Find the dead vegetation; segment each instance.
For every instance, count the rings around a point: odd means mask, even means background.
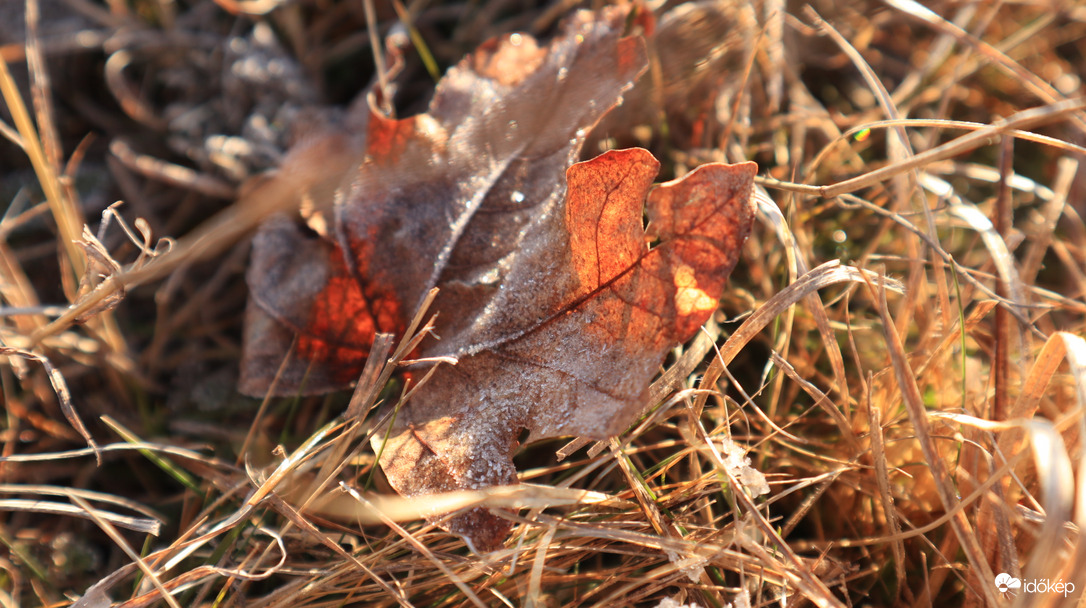
[[[759,217],[714,321],[666,361],[643,421],[608,443],[554,441],[527,446],[518,457],[522,486],[407,501],[394,497],[380,475],[368,440],[382,422],[378,402],[394,403],[408,394],[395,367],[427,333],[424,314],[405,340],[377,346],[353,394],[254,401],[235,392],[249,232],[272,210],[293,206],[308,165],[291,162],[302,134],[334,124],[349,133],[360,90],[378,87],[402,117],[423,110],[439,73],[490,36],[519,29],[545,38],[576,4],[209,0],[21,0],[0,5],[2,220],[0,224],[0,377],[5,414],[0,442],[0,605],[150,606],[773,605],[1078,605],[1086,584],[1086,459],[1084,455],[1086,235],[1084,11],[1074,3],[856,3],[651,5],[657,17],[650,72],[594,134],[588,155],[615,146],[646,145],[664,162],[664,179],[711,160],[757,160]],[[480,505],[518,508],[512,540],[483,556],[420,517]],[[407,64],[392,82],[370,50],[403,44]],[[1050,593],[996,587],[1001,572],[1024,582],[1048,580]],[[284,164],[296,173],[261,174]]]

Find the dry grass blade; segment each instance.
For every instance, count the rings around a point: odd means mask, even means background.
[[[148,521],[160,524],[163,519],[162,515],[157,513],[149,508],[126,498],[94,491],[37,484],[0,484],[0,493],[28,493],[53,496],[63,496],[78,495],[85,499],[127,508],[145,515]]]
[[[52,109],[50,80],[44,64],[39,36],[40,6],[38,0],[25,0],[26,43],[25,43],[27,64],[32,77],[31,85],[32,104],[35,110],[41,143],[45,158],[52,167],[60,167],[60,158],[59,143],[55,128],[55,122]]]
[[[161,279],[183,266],[206,260],[221,253],[253,230],[270,215],[293,208],[315,184],[336,179],[344,174],[354,157],[349,145],[340,137],[328,134],[323,137],[314,137],[306,141],[306,145],[294,149],[274,176],[259,182],[243,194],[236,203],[204,222],[185,237],[178,240],[171,250],[147,263],[107,278],[91,297],[76,303],[63,315],[33,333],[29,338],[34,344],[69,327],[77,319],[117,292],[133,288],[147,282]]]
[[[846,143],[860,135],[875,130],[903,127],[920,128],[934,128],[940,130],[958,130],[975,131],[986,128],[988,124],[975,122],[945,119],[901,118],[892,120],[878,120],[864,123],[851,128],[837,136],[833,143],[827,145],[827,150],[831,151],[836,146]],[[1086,147],[1058,138],[1026,130],[1012,130],[1005,133],[1017,140],[1040,143],[1059,151],[1078,154],[1086,154]],[[939,163],[933,163],[930,167],[938,167]],[[980,166],[987,171],[992,168]]]
[[[180,604],[167,592],[158,575],[132,548],[128,546],[127,542],[117,531],[109,521],[101,517],[99,513],[84,499],[72,494],[71,499],[77,506],[85,511],[88,517],[92,519],[110,538],[113,542],[117,544],[139,568],[160,593],[163,600],[172,608],[180,608]]]
[[[1054,233],[1059,219],[1064,213],[1068,195],[1079,169],[1080,164],[1078,160],[1072,157],[1061,157],[1058,162],[1052,197],[1046,204],[1042,212],[1043,220],[1043,227],[1038,236],[1030,241],[1028,250],[1022,262],[1020,276],[1022,283],[1029,285],[1035,284],[1038,272],[1040,271],[1044,254],[1056,237]]]
[[[56,166],[50,162],[20,93],[10,72],[6,61],[0,60],[0,91],[20,136],[22,146],[30,160],[39,181],[45,193],[51,212],[60,232],[62,246],[67,256],[68,262],[77,276],[82,275],[82,260],[75,245],[83,224],[82,215],[60,185]]]
[[[760,185],[755,187],[755,199],[758,205],[759,217],[767,222],[784,248],[790,282],[794,281],[801,275],[809,272],[809,265],[803,252],[798,245],[794,235],[781,211]],[[805,308],[813,317],[828,354],[834,377],[834,390],[844,398],[844,411],[848,412],[850,405],[848,397],[848,385],[844,359],[831,328],[827,312],[817,293],[810,293],[804,297]],[[774,349],[779,352],[786,352],[791,338],[795,309],[790,307],[786,313],[784,328]]]
[[[1072,510],[1076,497],[1076,486],[1070,454],[1059,432],[1050,421],[1035,419],[1015,419],[1002,422],[984,420],[965,415],[941,414],[938,418],[950,420],[985,430],[1007,434],[1024,431],[1030,442],[1032,455],[1038,472],[1043,494],[1041,502],[1045,507],[1043,524],[1034,546],[1028,569],[1021,575],[1023,579],[1041,579],[1053,572],[1077,572],[1067,561],[1075,554],[1067,548],[1065,529],[1072,519]],[[1009,469],[1005,466],[993,472],[992,481],[1001,478]],[[1022,454],[1014,453],[1015,458]],[[1075,543],[1077,552],[1079,543]]]
[[[1009,72],[1012,77],[1020,79],[1027,84],[1038,98],[1047,103],[1057,102],[1064,99],[1064,95],[1035,73],[1027,69],[999,50],[941,18],[929,9],[912,0],[886,0],[890,5],[937,28],[950,34],[960,41],[973,46],[987,58],[992,59],[995,65]],[[1081,117],[1075,117],[1075,121],[1079,129],[1086,130],[1086,121]]]
[[[389,517],[383,516],[383,512],[377,509],[365,498],[355,490],[344,485],[342,488],[362,506],[378,514],[382,519],[383,523],[391,528],[424,556],[458,588],[462,591],[471,603],[481,608],[485,608],[486,604],[450,569],[410,532],[404,529]]]
[[[165,472],[192,490],[199,492],[198,484],[191,476],[168,460],[160,457],[155,451],[139,449],[141,453]],[[133,444],[143,443],[137,436],[111,417],[103,416],[102,421],[126,441]]]
[[[0,484],[0,493],[71,497],[78,496],[84,499],[124,507],[140,513],[147,517],[133,517],[105,511],[97,511],[101,517],[121,527],[156,536],[160,534],[162,523],[162,516],[139,504],[127,499],[99,492],[54,486],[30,484]],[[37,499],[0,499],[0,510],[17,511],[21,510],[81,517],[90,517],[85,511],[70,504],[50,502]]]
[[[588,606],[1081,606],[1086,582],[1086,267],[1086,101],[1085,10],[1074,3],[920,3],[909,0],[827,3],[747,2],[639,3],[624,15],[623,35],[644,36],[652,68],[590,134],[581,161],[615,148],[644,147],[661,160],[661,181],[683,176],[707,161],[756,161],[756,222],[714,316],[693,339],[668,354],[645,396],[642,416],[614,441],[567,440],[518,447],[519,485],[405,498],[393,494],[381,470],[382,438],[399,408],[449,372],[465,373],[464,358],[421,356],[450,311],[423,306],[402,336],[379,335],[351,393],[251,400],[236,393],[250,232],[279,211],[305,220],[302,238],[333,236],[335,191],[356,180],[374,134],[369,97],[387,113],[408,117],[426,107],[441,73],[494,35],[511,45],[530,30],[544,45],[579,2],[357,2],[353,0],[0,0],[0,140],[0,226],[0,542],[0,606],[64,605],[81,592],[75,608],[260,605],[272,608],[377,607]],[[512,523],[512,539],[482,555],[436,524],[474,508]],[[487,108],[450,129],[445,145],[458,145],[470,124],[503,108]],[[1026,591],[1033,579],[1067,583],[1068,594]],[[996,588],[995,572],[1020,579],[1013,597]],[[387,171],[419,176],[422,166],[390,164]],[[480,151],[515,144],[485,136]],[[111,427],[126,439],[98,446]],[[387,252],[383,233],[364,242]],[[288,365],[309,346],[298,339]]]
[[[808,7],[808,12],[814,16],[821,30],[827,32],[837,45],[841,47],[859,71],[878,102],[880,108],[890,121],[901,119],[901,114],[888,91],[870,66],[853,46],[834,28],[820,18],[814,10]],[[918,172],[914,170],[892,179],[892,184],[895,194],[890,205],[890,210],[895,211],[903,206],[906,201],[912,201],[914,207],[919,207],[924,218],[924,226],[929,237],[936,237],[936,227],[934,215],[927,202],[919,192],[916,184],[919,180]],[[887,141],[888,156],[892,163],[907,163],[916,155],[904,127],[898,126],[890,129],[891,136]],[[935,257],[932,276],[937,296],[937,310],[942,311],[943,323],[949,325],[952,308],[942,261]],[[909,275],[920,279],[919,265],[922,260],[914,260],[915,269]],[[909,315],[914,307],[907,300],[902,305]],[[908,294],[908,298],[919,297],[915,289]],[[899,323],[906,320],[899,318]]]
[[[59,516],[69,516],[82,517],[93,520],[98,518],[117,526],[145,534],[158,535],[161,525],[159,521],[133,517],[106,511],[96,511],[96,516],[92,517],[86,510],[68,504],[32,499],[0,499],[0,511],[16,512],[16,511],[41,513]]]
[[[336,438],[334,444],[326,455],[318,473],[304,494],[306,498],[302,505],[303,510],[311,500],[318,500],[329,486],[334,483],[335,476],[351,461],[347,454],[362,431],[363,424],[350,422],[360,421],[379,405],[378,398],[382,389],[386,386],[397,367],[404,363],[404,357],[415,350],[419,342],[431,333],[432,325],[420,327],[437,292],[434,288],[427,295],[395,351],[389,356],[395,338],[390,334],[378,334],[343,417],[349,422],[346,433]],[[410,398],[411,393],[407,392],[400,400],[397,406],[386,417],[394,416],[400,405]],[[368,438],[375,438],[383,425],[375,425],[366,434]],[[418,381],[412,391],[425,383],[436,368],[436,363],[427,375]]]
[[[958,501],[945,462],[940,456],[931,433],[922,399],[916,383],[916,378],[906,358],[905,350],[888,310],[886,302],[886,291],[881,282],[877,290],[872,286],[873,295],[877,300],[895,376],[911,422],[916,431],[917,437],[931,471],[939,497],[946,512],[957,512],[950,522],[972,567],[978,574],[978,579],[982,581],[995,580],[970,523],[958,506]],[[993,606],[997,603],[992,586],[983,585],[980,590],[973,590],[981,595]]]
[[[811,570],[779,535],[772,525],[765,519],[758,508],[747,494],[745,487],[736,477],[731,467],[727,465],[706,431],[699,421],[696,426],[700,438],[715,462],[718,472],[726,476],[736,498],[745,513],[745,517],[749,517],[757,530],[762,534],[773,551],[783,556],[784,572],[803,593],[806,599],[821,607],[843,607],[842,603],[836,598],[825,584],[813,574]],[[737,534],[737,539],[741,545],[749,549],[761,558],[763,562],[768,565],[776,561],[762,544],[749,535],[752,531],[745,531],[740,529]]]
[[[991,254],[991,258],[997,269],[1002,283],[1008,286],[1008,294],[997,294],[1007,301],[1010,306],[1018,309],[1020,313],[1024,310],[1026,303],[1023,286],[1019,278],[1014,259],[1001,235],[988,218],[973,206],[954,200],[950,207],[950,213],[963,221],[981,235],[984,244]]]
[[[875,276],[869,271],[841,265],[838,261],[831,261],[815,268],[775,295],[750,315],[736,331],[732,333],[710,365],[702,381],[707,386],[713,386],[725,368],[747,343],[748,343],[774,319],[807,296],[827,286],[848,282],[863,283]],[[888,288],[900,292],[904,289],[898,284],[888,281]],[[699,395],[694,407],[702,407],[707,396]]]
[[[110,89],[115,98],[129,117],[158,131],[163,130],[166,126],[165,122],[144,102],[128,83],[124,75],[125,70],[133,60],[132,54],[125,50],[119,50],[110,54],[104,67],[104,82]]]
[[[137,153],[124,139],[117,139],[110,143],[110,152],[127,167],[142,175],[176,186],[196,191],[211,197],[226,199],[233,199],[237,193],[234,187],[214,177],[199,173],[187,167],[165,161],[148,155]]]
[[[919,167],[962,154],[991,143],[995,137],[1018,130],[1026,130],[1072,116],[1086,108],[1086,98],[1074,98],[1048,105],[1021,111],[1004,119],[998,120],[983,129],[961,136],[944,144],[917,154],[908,160],[891,164],[852,179],[826,186],[815,186],[791,183],[767,177],[758,178],[758,182],[766,187],[829,198],[853,192],[888,179]]]
[[[268,499],[275,509],[286,516],[289,521],[318,542],[322,543],[345,560],[363,572],[399,603],[404,606],[410,606],[403,594],[392,587],[363,563],[346,551],[302,516],[299,512],[277,497],[273,496]]]
[[[617,508],[629,508],[632,503],[612,496],[592,491],[525,484],[513,486],[501,486],[474,491],[458,491],[426,496],[404,497],[364,493],[354,490],[350,497],[333,494],[324,495],[307,508],[309,512],[338,520],[369,525],[390,521],[407,522],[479,507],[522,509],[540,509],[559,506],[596,505]],[[358,509],[358,498],[365,498],[365,509]]]
[[[1064,421],[1076,421],[1081,438],[1086,436],[1086,339],[1063,331],[1049,337],[1025,380],[1025,388],[1012,409],[1013,415],[1031,420],[1042,391],[1053,379],[1058,364],[1064,359],[1068,362],[1076,395],[1077,409],[1065,417]],[[1044,433],[1040,442],[1034,436],[1034,449],[1039,468],[1049,472],[1041,477],[1049,494],[1048,498],[1067,509],[1064,515],[1070,516],[1070,505],[1074,504],[1073,521],[1080,531],[1086,527],[1086,472],[1086,452],[1080,447],[1079,465],[1077,483],[1073,476],[1073,464],[1060,436],[1045,425],[1039,428]],[[1057,555],[1063,559],[1062,572],[1070,583],[1081,589],[1086,587],[1086,573],[1082,572],[1086,564],[1086,544],[1080,536],[1071,552],[1056,549],[1056,541],[1064,538],[1055,528],[1062,525],[1058,513],[1050,513],[1045,525],[1051,553],[1037,553],[1042,556],[1051,556],[1049,567]],[[1005,433],[999,446],[1017,447],[1016,434]],[[1045,456],[1049,466],[1043,467],[1040,461]]]
[[[19,357],[35,361],[42,365],[46,372],[56,395],[62,411],[70,424],[84,439],[94,452],[97,460],[101,464],[101,458],[98,446],[91,436],[72,404],[70,391],[62,375],[50,362],[46,357],[24,350],[0,345],[0,356]]]
[[[902,587],[905,583],[905,551],[903,542],[900,538],[901,530],[901,525],[894,507],[894,500],[891,493],[881,416],[879,408],[873,407],[871,401],[867,400],[871,440],[870,449],[874,459],[876,479],[880,496],[880,504],[885,518],[889,525],[891,535],[896,539],[892,541],[894,560],[894,568],[897,579],[897,584]]]
[[[66,459],[83,458],[100,453],[135,451],[152,451],[200,462],[214,468],[226,468],[230,466],[224,462],[187,449],[175,446],[134,441],[129,443],[117,444],[108,444],[98,447],[97,450],[90,448],[49,453],[12,455],[0,457],[0,462],[26,463],[56,461]]]
[[[834,260],[808,272],[786,288],[775,295],[747,318],[739,328],[730,336],[711,363],[703,377],[702,384],[706,387],[713,387],[724,371],[724,368],[742,349],[751,340],[779,315],[784,314],[796,304],[821,289],[831,285],[847,282],[864,283],[864,271],[842,265]],[[694,408],[697,412],[704,408],[709,392],[702,392],[695,399]],[[562,453],[570,453],[588,443],[587,441],[576,441],[562,448]],[[595,455],[601,452],[606,446],[606,441],[595,442],[589,453]],[[655,403],[651,402],[646,405],[652,407]],[[896,286],[896,290],[901,290],[901,286]]]
[[[1053,572],[1060,572],[1066,562],[1064,526],[1070,520],[1075,494],[1075,480],[1070,456],[1060,434],[1049,421],[1031,420],[1026,427],[1029,432],[1032,449],[1043,493],[1042,503],[1045,509],[1045,520],[1034,548],[1034,559],[1030,560],[1029,566],[1023,573],[1023,577],[1035,579],[1042,578]]]
[[[869,210],[876,214],[890,219],[921,239],[930,250],[939,257],[963,280],[970,286],[1000,303],[1006,305],[1009,313],[1022,323],[1022,327],[1027,327],[1036,333],[1040,333],[1030,320],[1014,302],[998,295],[995,290],[978,280],[970,270],[964,267],[951,256],[940,244],[910,222],[902,215],[874,206],[869,203],[851,195],[843,195],[842,200],[846,201],[851,205],[856,205]],[[921,182],[926,188],[945,182],[923,175]],[[991,224],[981,215],[977,220],[982,226]],[[948,191],[937,187],[937,192],[949,195]]]
[[[529,580],[529,589],[527,599],[525,605],[530,608],[535,608],[543,605],[541,600],[543,571],[545,564],[546,554],[554,537],[556,531],[556,527],[550,525],[540,537],[537,543],[535,558],[533,563]]]

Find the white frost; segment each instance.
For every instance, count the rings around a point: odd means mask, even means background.
[[[750,466],[751,462],[750,458],[746,456],[746,451],[739,445],[727,438],[720,438],[719,441],[724,463],[733,476],[738,480],[751,496],[755,497],[769,493],[770,489],[763,474]]]
[[[668,597],[660,601],[655,608],[702,608],[697,604],[692,602],[688,604],[681,604],[678,600]]]

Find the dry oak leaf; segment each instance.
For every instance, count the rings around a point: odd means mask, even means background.
[[[712,313],[751,226],[754,164],[711,164],[650,190],[660,164],[643,149],[617,150],[574,165],[587,132],[646,68],[645,48],[639,39],[621,38],[625,13],[614,9],[578,14],[545,50],[527,36],[514,34],[486,44],[454,68],[440,81],[428,113],[399,121],[371,114],[364,159],[336,199],[330,233],[309,239],[287,218],[272,219],[254,240],[240,390],[263,395],[294,342],[274,391],[280,395],[341,389],[357,378],[376,332],[400,332],[430,288],[441,287],[431,310],[438,313],[436,332],[442,339],[423,343],[421,357],[456,356],[457,366],[441,365],[398,414],[382,452],[381,465],[392,486],[405,496],[517,483],[511,457],[525,428],[533,440],[565,435],[605,438],[623,430],[642,411],[648,386],[669,348],[691,337]],[[483,550],[501,545],[511,526],[504,518],[478,508],[442,522]]]

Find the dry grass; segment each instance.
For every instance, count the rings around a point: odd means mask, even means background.
[[[372,359],[353,396],[255,402],[234,393],[248,233],[270,209],[291,205],[301,176],[242,181],[281,162],[294,125],[314,125],[373,77],[371,43],[403,23],[416,49],[396,95],[402,113],[420,109],[436,74],[490,35],[519,28],[544,35],[574,3],[526,4],[496,0],[442,5],[260,0],[35,0],[0,5],[0,88],[4,102],[0,156],[0,383],[5,414],[0,431],[0,605],[152,606],[655,606],[666,599],[703,606],[823,606],[1080,605],[1086,582],[1086,459],[1083,408],[1086,403],[1086,171],[1080,167],[1086,142],[1086,12],[1075,3],[929,3],[930,11],[905,0],[787,7],[778,1],[714,7],[716,18],[687,16],[655,42],[650,86],[607,123],[598,146],[639,141],[653,149],[673,174],[709,160],[758,160],[760,220],[715,321],[668,360],[643,421],[611,442],[531,445],[518,457],[522,486],[409,501],[397,499],[383,483],[367,438],[381,423],[378,404],[404,398],[395,367],[426,326]],[[504,549],[481,556],[419,516],[478,504],[516,508],[517,529]],[[1073,594],[1000,593],[993,581],[998,573],[1075,585]],[[761,471],[771,491],[758,495]]]

